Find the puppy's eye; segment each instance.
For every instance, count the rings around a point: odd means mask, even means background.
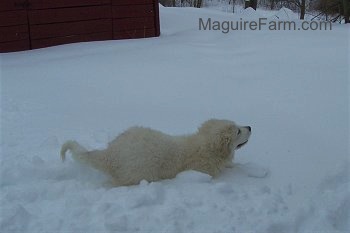
[[[239,128],[238,131],[237,135],[240,135],[241,134],[241,130]]]

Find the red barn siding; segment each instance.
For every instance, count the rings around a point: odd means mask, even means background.
[[[32,25],[31,28],[31,32],[30,32],[32,40],[43,38],[47,38],[58,37],[73,35],[89,34],[99,32],[109,32],[112,24],[112,21],[109,19],[99,19],[95,20],[81,21],[74,22],[70,22],[50,24]]]
[[[109,5],[111,2],[111,0],[30,0],[31,5],[29,9],[48,9],[63,8],[74,7],[102,5]]]
[[[0,0],[0,52],[5,52],[39,48],[68,43],[102,40],[141,38],[159,36],[159,25],[158,0],[51,0]]]
[[[46,24],[64,22],[80,21],[87,20],[102,19],[111,17],[110,6],[85,6],[87,7],[65,8],[51,9],[37,10],[33,10],[29,12],[29,18],[30,24]]]
[[[28,23],[27,18],[27,14],[25,10],[19,10],[17,11],[12,11],[0,12],[0,27],[3,26],[22,25],[27,25]]]
[[[101,33],[93,33],[89,34],[75,35],[63,37],[59,37],[43,39],[33,40],[32,44],[32,48],[42,48],[61,44],[65,44],[79,42],[98,41],[105,40],[109,40],[112,36],[111,32],[103,32]]]
[[[30,47],[29,40],[17,40],[19,41],[1,42],[0,45],[0,52],[8,52],[21,51],[30,49]]]
[[[123,31],[114,34],[114,39],[125,39],[142,38],[153,37],[156,33],[155,29],[144,29],[140,30],[137,30]]]
[[[30,49],[29,31],[28,26],[27,13],[25,10],[21,10],[14,11],[15,8],[16,10],[15,1],[10,1],[0,2],[0,52],[5,52],[18,51]]]
[[[0,42],[4,42],[20,40],[25,40],[29,39],[28,29],[27,25],[15,25],[17,26],[5,27],[0,27]]]
[[[1,0],[0,5],[0,12],[5,11],[10,11],[17,10],[19,9],[18,5],[18,1],[16,0]]]

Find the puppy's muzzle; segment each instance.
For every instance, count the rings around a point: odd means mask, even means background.
[[[237,148],[238,149],[245,145],[248,141],[248,139],[243,143],[238,145]],[[251,132],[251,127],[250,126],[246,126],[242,128],[246,128],[249,132],[250,134]]]
[[[245,145],[248,141],[247,139],[247,141],[243,143],[238,145],[237,148],[238,149]]]

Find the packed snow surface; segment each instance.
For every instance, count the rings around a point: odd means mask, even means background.
[[[349,149],[349,27],[335,24],[332,31],[236,31],[227,33],[198,30],[198,19],[210,17],[214,20],[249,20],[257,16],[252,11],[233,14],[207,9],[160,8],[161,36],[156,38],[133,40],[83,43],[1,55],[0,60],[1,90],[1,201],[0,232],[241,232],[350,232]],[[109,141],[129,127],[136,125],[151,127],[172,135],[192,134],[201,123],[210,118],[228,119],[252,127],[252,135],[248,144],[236,152],[235,167],[226,169],[217,179],[195,171],[182,172],[174,179],[151,183],[144,181],[135,186],[110,188],[106,184],[108,177],[69,158],[64,164],[60,162],[59,152],[61,144],[66,140],[73,139],[90,149],[104,148]],[[290,17],[291,11],[277,12],[282,17]]]

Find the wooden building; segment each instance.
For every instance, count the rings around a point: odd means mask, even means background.
[[[0,52],[9,52],[40,48],[68,43],[92,41],[120,39],[129,39],[138,38],[155,37],[160,35],[158,0],[0,0]]]

